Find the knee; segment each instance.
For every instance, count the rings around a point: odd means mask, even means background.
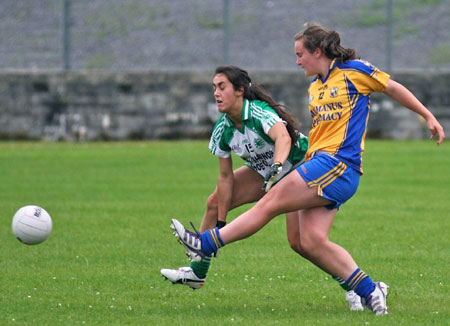
[[[304,256],[315,256],[315,253],[319,252],[327,243],[329,241],[327,236],[325,236],[319,233],[311,233],[304,235],[302,234],[300,237],[299,245],[302,251]]]
[[[208,198],[207,203],[207,211],[217,211],[218,207],[218,203],[217,192],[213,192]]]
[[[290,246],[292,250],[299,254],[301,256],[305,258],[307,257],[306,253],[301,246],[300,243],[296,242],[290,242]]]
[[[303,257],[306,258],[306,254],[302,247],[297,233],[297,236],[294,236],[288,235],[288,241],[291,248],[294,251]]]

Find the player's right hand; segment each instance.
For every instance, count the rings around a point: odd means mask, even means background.
[[[271,165],[270,172],[266,175],[262,188],[265,192],[268,192],[272,186],[276,178],[282,171],[282,163],[280,162],[276,162]]]

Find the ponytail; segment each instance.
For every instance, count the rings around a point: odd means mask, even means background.
[[[311,23],[305,23],[306,29],[298,33],[294,36],[294,40],[297,41],[303,38],[303,46],[311,53],[320,48],[327,58],[332,59],[330,60],[336,59],[343,62],[349,60],[360,59],[355,50],[351,48],[345,48],[340,45],[340,37],[339,33],[333,30],[329,30],[317,24]]]
[[[286,127],[291,139],[293,145],[298,139],[299,133],[299,124],[297,120],[286,110],[288,110],[287,106],[276,103],[272,98],[263,88],[258,85],[251,84],[248,89],[249,97],[243,96],[250,100],[258,100],[263,101],[269,104],[275,111],[282,120],[286,122]]]

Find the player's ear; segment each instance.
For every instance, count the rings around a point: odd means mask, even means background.
[[[322,49],[321,48],[317,48],[314,52],[315,59],[316,58],[320,58],[323,53]]]
[[[245,91],[243,86],[240,86],[236,92],[238,96],[239,96],[243,95]]]

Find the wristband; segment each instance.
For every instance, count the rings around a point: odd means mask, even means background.
[[[216,228],[217,227],[220,229],[226,225],[226,221],[222,221],[218,220],[216,224]]]

